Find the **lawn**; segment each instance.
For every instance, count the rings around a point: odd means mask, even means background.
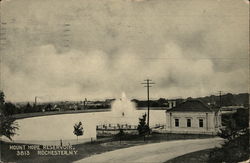
[[[206,162],[213,163],[221,162],[230,163],[235,163],[244,161],[249,159],[249,154],[250,150],[249,143],[249,134],[247,131],[247,134],[242,135],[234,139],[235,140],[228,141],[224,144],[223,144],[221,148],[216,148],[204,150],[186,154],[187,155],[180,156],[173,159],[165,162],[166,163],[194,163],[192,162],[198,163],[202,163]]]
[[[1,160],[5,162],[26,162],[24,163],[31,162],[44,162],[63,163],[75,161],[92,155],[101,153],[118,149],[130,147],[143,144],[160,142],[165,141],[184,139],[206,138],[213,137],[209,135],[196,135],[174,134],[162,134],[152,133],[151,135],[147,136],[145,142],[142,136],[134,135],[125,135],[121,138],[121,142],[119,137],[98,138],[97,141],[90,143],[85,143],[72,146],[77,150],[77,154],[76,155],[68,156],[53,156],[49,155],[45,156],[37,155],[37,151],[31,150],[29,156],[17,156],[15,150],[9,150],[9,146],[14,144],[12,143],[1,142],[1,149],[2,151],[1,156]]]
[[[180,156],[165,162],[166,163],[203,163],[208,162],[209,158],[209,156],[210,152],[214,149],[205,149],[207,150],[203,150],[199,151],[186,154],[182,156]]]

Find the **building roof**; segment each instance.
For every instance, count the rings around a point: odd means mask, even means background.
[[[186,101],[181,103],[177,106],[170,109],[167,111],[174,112],[213,112],[213,110],[205,104],[199,100],[188,100]]]

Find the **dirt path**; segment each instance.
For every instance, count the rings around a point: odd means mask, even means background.
[[[156,162],[160,163],[185,154],[201,150],[217,147],[224,142],[223,139],[219,138],[210,138],[208,139],[200,139],[186,140],[170,141],[166,142],[149,144],[143,145],[127,148],[117,150],[96,155],[77,161],[77,163],[87,163],[91,162],[93,163],[97,162],[108,163],[114,162],[112,163],[126,163],[137,162],[135,163],[142,162],[151,162],[155,163]]]

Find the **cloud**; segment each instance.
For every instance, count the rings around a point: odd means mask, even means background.
[[[4,80],[3,86],[9,98],[15,100],[25,100],[28,96],[31,101],[35,96],[39,96],[46,100],[75,99],[80,100],[86,97],[90,98],[119,97],[122,91],[126,92],[130,96],[143,97],[145,89],[139,84],[147,77],[150,77],[157,83],[152,90],[153,97],[190,96],[194,96],[205,95],[210,92],[212,93],[219,90],[244,91],[247,79],[244,75],[246,73],[244,69],[235,70],[228,73],[224,72],[215,72],[213,68],[213,62],[208,59],[202,59],[194,60],[184,56],[184,52],[174,43],[168,43],[165,47],[165,51],[151,59],[147,59],[135,56],[128,53],[121,54],[111,60],[109,59],[107,54],[101,51],[82,52],[73,50],[59,55],[53,46],[49,45],[38,47],[31,54],[37,54],[33,57],[29,57],[24,60],[22,68],[14,72],[10,71],[6,65],[3,70],[3,78],[9,80]]]
[[[1,89],[5,92],[7,99],[15,101],[33,100],[35,96],[39,96],[46,100],[50,100],[95,98],[118,97],[125,91],[129,97],[145,98],[145,90],[140,83],[146,78],[152,78],[157,84],[151,89],[153,98],[181,96],[185,97],[206,95],[220,90],[234,92],[247,92],[248,54],[248,16],[248,5],[231,0],[226,2],[218,1],[214,2],[210,1],[193,0],[187,1],[165,1],[161,0],[136,2],[132,1],[94,1],[87,1],[82,2],[61,0],[41,1],[21,0],[3,4],[3,21],[6,22],[7,36],[5,44],[5,49],[0,53],[3,60],[2,69]]]

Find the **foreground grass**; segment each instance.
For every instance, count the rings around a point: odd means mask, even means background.
[[[165,141],[185,139],[206,138],[211,137],[213,136],[205,135],[195,135],[173,134],[158,134],[154,133],[146,137],[146,141],[144,141],[143,137],[136,135],[124,135],[120,140],[120,137],[101,138],[94,142],[75,145],[73,147],[78,151],[77,155],[69,156],[53,156],[49,155],[45,156],[37,155],[37,151],[29,151],[31,152],[29,156],[17,156],[16,151],[14,150],[9,150],[9,146],[14,144],[16,143],[11,143],[1,142],[1,151],[2,149],[1,156],[1,160],[5,162],[26,162],[24,163],[33,162],[44,162],[63,163],[72,162],[92,155],[99,154],[105,152],[112,151],[118,149],[131,147],[133,146],[146,144],[151,143],[155,143]]]
[[[207,150],[203,150],[199,151],[186,154],[182,156],[180,156],[165,162],[166,163],[205,163],[209,161],[209,156],[210,152],[214,149],[205,149]]]
[[[249,133],[242,135],[233,140],[227,142],[220,148],[216,148],[204,150],[186,154],[182,156],[177,157],[171,160],[164,162],[167,163],[205,163],[203,162],[214,163],[224,162],[227,163],[235,163],[244,161],[249,159],[250,148],[249,145]]]

